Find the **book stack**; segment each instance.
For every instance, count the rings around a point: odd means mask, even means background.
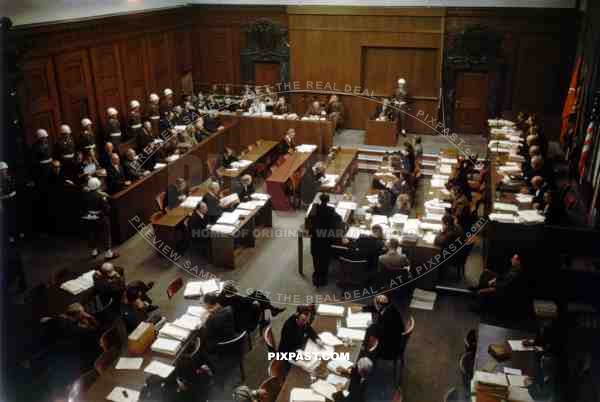
[[[87,272],[72,280],[63,283],[60,288],[74,295],[77,295],[93,287],[94,283],[93,277],[94,273],[94,269]]]
[[[435,302],[437,298],[437,293],[423,290],[418,288],[414,290],[410,306],[412,308],[426,310],[434,310]]]
[[[476,371],[474,375],[474,382],[475,392],[477,396],[477,401],[496,401],[507,400],[509,393],[509,386],[507,378],[504,373],[489,373],[481,371]]]
[[[348,309],[346,320],[346,324],[348,328],[354,328],[365,329],[371,324],[372,320],[372,313],[366,312],[352,313],[351,309]]]
[[[176,356],[182,346],[182,342],[178,340],[170,339],[162,337],[158,337],[151,346],[151,350],[156,353],[164,354],[170,356]]]
[[[320,304],[317,308],[317,314],[327,316],[339,317],[343,317],[344,315],[345,307],[343,306],[324,304]]]

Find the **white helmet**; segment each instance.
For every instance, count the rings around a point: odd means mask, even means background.
[[[173,95],[173,91],[169,88],[165,88],[163,92],[164,96],[168,96]]]
[[[94,177],[92,177],[88,179],[87,186],[90,191],[94,191],[99,189],[101,186],[101,182],[98,178]]]
[[[156,93],[151,93],[149,96],[150,101],[156,102],[159,101],[160,98],[159,97]]]
[[[140,107],[140,105],[139,101],[135,100],[132,100],[130,103],[130,108],[132,109]]]
[[[117,109],[113,107],[109,107],[107,110],[107,114],[110,116],[116,116],[118,113]]]
[[[0,170],[4,170],[8,169],[8,166],[6,162],[2,161],[0,161]]]
[[[400,78],[399,80],[398,78],[398,84],[406,84],[406,80],[404,78]]]
[[[92,125],[92,121],[88,118],[83,118],[81,121],[82,128],[83,127],[91,126]]]
[[[70,126],[66,124],[62,124],[60,127],[60,133],[65,134],[71,134],[72,131],[71,130]]]
[[[44,129],[39,129],[36,131],[36,135],[38,139],[44,138],[48,138],[48,134],[46,130]]]

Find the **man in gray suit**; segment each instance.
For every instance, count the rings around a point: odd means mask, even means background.
[[[379,261],[380,269],[389,270],[397,270],[405,267],[409,265],[409,260],[405,255],[398,252],[399,245],[399,241],[395,238],[390,238],[387,243],[387,252],[379,257]]]

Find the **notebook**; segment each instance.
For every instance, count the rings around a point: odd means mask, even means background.
[[[186,330],[191,331],[201,328],[203,323],[203,319],[193,315],[185,314],[171,323],[178,327]]]
[[[209,313],[207,309],[203,306],[189,306],[187,310],[186,314],[198,317],[203,320],[204,320],[208,317]]]
[[[135,370],[140,369],[143,362],[143,358],[142,358],[121,357],[118,361],[115,367],[118,370]]]
[[[160,337],[151,345],[151,350],[155,352],[164,354],[172,356],[175,356],[181,347],[182,346],[182,342],[173,339],[169,339]]]
[[[346,326],[349,328],[354,328],[365,329],[371,324],[372,320],[372,313],[366,312],[352,313],[351,309],[348,309],[348,313],[346,319]]]
[[[318,394],[324,396],[328,399],[333,400],[333,394],[338,391],[337,390],[335,386],[331,384],[324,380],[320,379],[311,385],[311,389]]]
[[[311,389],[301,388],[293,388],[290,393],[290,399],[289,397],[290,402],[325,402],[326,398],[323,396],[317,393]]]
[[[341,327],[337,331],[337,337],[344,339],[344,338],[349,339],[353,341],[361,341],[365,338],[366,331],[359,329],[354,329]]]
[[[190,335],[191,331],[182,328],[174,325],[171,323],[166,323],[159,331],[159,337],[169,338],[181,341],[185,341]]]
[[[334,373],[337,373],[337,369],[340,368],[346,370],[348,370],[352,368],[353,364],[351,361],[343,359],[334,359],[336,360],[332,360],[327,363],[327,368]]]
[[[152,361],[144,370],[145,373],[153,374],[165,378],[169,377],[175,368],[176,367],[157,361]]]
[[[137,402],[140,396],[140,392],[132,389],[116,386],[110,393],[106,398],[107,400],[115,402]]]
[[[343,344],[343,342],[338,338],[330,332],[321,332],[318,336],[325,345],[334,346],[338,346]]]
[[[202,291],[202,287],[203,281],[189,281],[191,282],[187,282],[184,291],[184,298],[189,298],[198,297],[202,296],[203,292]]]
[[[317,314],[328,316],[341,317],[345,316],[344,315],[345,307],[343,306],[324,304],[320,304],[317,308]]]

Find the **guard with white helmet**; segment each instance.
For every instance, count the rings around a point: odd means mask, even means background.
[[[401,78],[399,77],[397,81],[397,87],[395,91],[395,95],[392,102],[395,108],[399,109],[405,107],[408,101],[408,93],[406,87],[407,82],[405,78]],[[406,114],[400,109],[397,113],[397,121],[398,133],[406,137],[406,122],[405,124]]]
[[[130,109],[128,118],[129,132],[129,138],[137,138],[140,133],[142,129],[142,117],[140,109],[140,102],[136,100],[132,100],[130,103]]]
[[[82,130],[80,138],[80,149],[86,150],[95,149],[95,144],[96,140],[95,135],[93,131],[92,121],[88,118],[83,118],[81,121]]]
[[[118,113],[117,109],[113,107],[109,107],[107,110],[107,118],[108,116],[107,125],[107,131],[108,135],[106,141],[112,142],[115,148],[118,149],[122,136],[119,119],[118,118]]]
[[[155,93],[150,93],[148,101],[146,108],[146,119],[150,120],[152,127],[153,134],[156,136],[159,134],[159,130],[160,108],[159,104],[160,100],[159,96]]]
[[[38,180],[42,177],[43,174],[49,170],[50,164],[52,160],[50,155],[51,155],[49,144],[48,134],[45,129],[40,128],[36,132],[36,140],[33,145],[32,148],[33,161],[37,169],[36,175]]]
[[[68,179],[72,180],[74,176],[76,164],[75,163],[75,144],[72,135],[72,131],[69,125],[65,124],[62,124],[59,129],[60,133],[60,137],[56,143],[56,153],[59,157],[64,169],[65,175]]]
[[[174,100],[174,95],[173,91],[169,88],[165,88],[163,92],[164,97],[163,98],[160,107],[160,116],[164,116],[173,109],[174,105],[175,105]]]
[[[105,260],[109,260],[119,257],[118,253],[114,252],[111,247],[111,232],[109,214],[110,207],[108,199],[108,195],[101,190],[101,181],[96,177],[90,177],[87,182],[86,190],[83,195],[85,206],[85,214],[82,218],[87,225],[92,258],[98,256],[100,248],[104,250],[104,256]]]

